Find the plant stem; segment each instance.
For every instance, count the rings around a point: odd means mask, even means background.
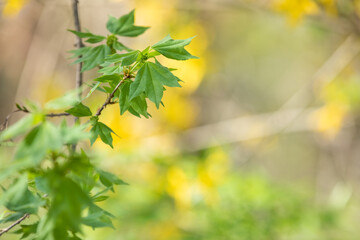
[[[14,227],[19,224],[29,216],[30,214],[27,213],[24,215],[16,221],[13,223],[8,227],[2,230],[0,230],[0,236],[9,231]]]
[[[112,92],[108,97],[105,102],[101,107],[102,108],[99,108],[95,116],[97,116],[101,115],[101,113],[107,105],[112,103],[111,100],[114,97],[115,93],[118,89],[124,82],[128,77],[129,79],[129,75],[125,75],[123,78],[117,85]]]
[[[72,7],[74,20],[75,28],[76,31],[81,32],[81,26],[79,16],[78,6],[79,2],[78,0],[72,0]],[[82,62],[80,62],[77,64],[76,75],[76,88],[78,89],[82,86],[83,82],[83,74],[81,71],[82,66]],[[79,49],[83,47],[84,47],[84,45],[81,38],[78,36],[77,35],[77,40],[76,47]],[[79,93],[79,99],[81,99],[82,92],[80,90]],[[78,57],[81,58],[81,56]],[[78,119],[76,118],[75,118],[76,120]]]

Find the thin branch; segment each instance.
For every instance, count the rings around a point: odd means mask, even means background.
[[[0,132],[6,129],[7,129],[8,125],[10,119],[13,114],[18,112],[31,113],[33,113],[28,110],[23,109],[19,109],[14,111],[8,115],[6,117],[4,121],[1,125],[0,130]],[[70,116],[70,114],[65,112],[61,113],[51,113],[44,115],[47,117],[57,117],[66,116]]]
[[[2,230],[0,230],[0,236],[1,236],[5,233],[9,231],[17,225],[21,223],[23,221],[28,217],[29,217],[30,214],[27,213],[24,215],[16,221],[13,223],[8,227]]]
[[[105,102],[101,107],[102,108],[99,108],[95,116],[97,116],[101,115],[101,113],[105,108],[107,105],[112,104],[114,103],[110,100],[114,97],[115,93],[118,89],[124,82],[126,79],[130,77],[129,75],[125,75],[123,78],[117,85],[114,89],[113,91],[108,97]]]
[[[16,110],[6,116],[5,120],[4,121],[1,125],[0,130],[0,132],[4,130],[8,127],[8,123],[12,115],[17,112],[22,111],[20,110]]]
[[[78,6],[79,2],[78,0],[72,0],[72,6],[74,21],[76,31],[81,32],[81,26],[79,16]],[[83,82],[83,74],[81,70],[82,66],[82,62],[80,62],[77,64],[76,75],[76,88],[78,89],[82,86]],[[76,37],[77,41],[76,45],[78,49],[79,49],[85,46],[84,45],[81,38],[78,36]],[[79,93],[79,99],[81,99],[81,90]],[[81,58],[81,56],[78,57]],[[78,119],[76,118],[75,118],[76,120]]]

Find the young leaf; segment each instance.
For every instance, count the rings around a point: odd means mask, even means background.
[[[93,48],[91,47],[85,47],[78,50],[72,51],[75,54],[71,57],[77,57],[81,56],[82,57],[73,62],[76,63],[83,62],[82,72],[89,70],[103,63],[106,56],[107,56],[111,53],[111,49],[106,45],[100,45]]]
[[[32,234],[35,234],[37,231],[38,222],[36,222],[36,223],[28,225],[20,225],[21,229],[18,230],[13,233],[19,234],[23,234],[22,235],[20,239],[24,239]]]
[[[120,36],[135,37],[145,32],[149,27],[145,27],[137,26],[134,25],[134,10],[133,10],[128,14],[124,15],[118,19],[114,17],[110,16],[109,17],[107,24],[107,29],[112,33]]]
[[[119,82],[119,81],[122,77],[121,75],[117,74],[112,74],[110,75],[104,75],[95,79],[94,80],[94,81],[103,82],[117,82],[115,81]]]
[[[43,159],[48,151],[51,150],[55,151],[60,149],[64,144],[60,129],[50,122],[44,120],[43,124],[36,127],[31,131],[27,135],[24,139],[19,145],[16,152],[15,157],[16,160],[20,160],[24,161],[26,160],[30,161],[34,164],[39,164]]]
[[[80,32],[72,30],[67,30],[73,33],[79,37],[82,38],[89,38],[86,41],[86,42],[91,43],[97,43],[102,41],[106,39],[106,37],[98,35],[95,35],[89,32]]]
[[[38,115],[32,114],[28,114],[30,115],[26,116],[20,120],[0,134],[0,141],[5,141],[18,136],[30,130],[30,128],[31,128],[40,122],[42,118],[43,117]]]
[[[1,205],[5,202],[5,206],[12,211],[26,213],[37,213],[38,207],[42,206],[45,203],[41,199],[28,190],[28,183],[27,176],[24,174],[13,183],[11,187],[7,190],[5,192],[1,199]]]
[[[69,113],[74,116],[77,117],[93,116],[92,115],[92,113],[88,106],[83,105],[81,102],[79,103],[73,107],[65,111],[65,112]]]
[[[111,133],[115,133],[109,127],[104,124],[100,122],[96,121],[91,130],[89,131],[92,133],[92,137],[90,138],[91,146],[100,135],[101,140],[106,144],[108,144],[112,149],[113,147],[112,143],[113,141],[113,137],[112,139]]]
[[[113,65],[115,66],[108,65],[110,66],[107,66],[99,70],[98,72],[101,73],[105,75],[120,74],[123,72],[123,67],[119,65]],[[104,66],[105,64],[109,64],[107,61],[106,63],[102,65]]]
[[[99,175],[100,180],[103,185],[107,187],[111,187],[114,185],[128,185],[127,183],[120,179],[115,175],[109,172],[102,170],[98,169],[96,170]]]
[[[124,51],[122,50],[129,51],[127,52],[133,51],[133,50],[129,48],[120,42],[116,41],[114,41],[114,43],[112,45],[113,48],[119,51]]]
[[[197,57],[192,55],[184,49],[185,46],[189,44],[194,37],[189,38],[184,40],[175,40],[170,37],[170,35],[167,35],[166,37],[151,47],[155,50],[163,55],[168,58],[179,60],[185,60],[193,58],[199,58]]]
[[[130,101],[144,92],[149,99],[154,103],[158,109],[163,95],[163,86],[176,87],[181,87],[178,82],[178,78],[171,73],[167,68],[162,66],[162,65],[149,62],[146,62],[139,70],[134,81],[131,85],[129,94],[130,96]]]
[[[93,228],[93,229],[103,227],[112,227],[113,229],[113,225],[111,219],[113,216],[99,207],[95,205],[94,205],[90,207],[89,210],[88,216],[82,218],[82,220],[83,224],[84,224]]]
[[[68,92],[61,97],[54,99],[50,101],[45,104],[45,108],[49,110],[57,110],[66,108],[71,107],[77,104],[78,102],[78,95],[81,90],[82,89],[76,89]]]
[[[122,54],[114,54],[105,59],[107,60],[105,61],[114,62],[121,62],[121,65],[124,66],[128,66],[130,65],[136,61],[140,53],[139,49],[128,53]]]
[[[142,95],[136,97],[130,101],[129,99],[129,95],[131,82],[125,82],[120,86],[119,91],[119,96],[120,114],[123,115],[127,110],[134,115],[140,118],[140,114],[147,118],[149,117],[148,113],[147,112],[147,105],[146,100],[144,94],[140,94]],[[135,112],[136,114],[133,113]]]

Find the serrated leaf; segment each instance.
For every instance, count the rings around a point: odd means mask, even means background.
[[[105,75],[120,74],[123,72],[123,67],[119,65],[113,65],[115,66],[110,65],[105,67],[104,67],[97,72],[101,73]],[[106,64],[111,64],[108,62],[106,62]],[[104,63],[103,65],[105,65]]]
[[[93,228],[93,229],[103,227],[112,227],[113,229],[113,225],[111,219],[113,216],[104,210],[99,207],[95,205],[94,205],[90,207],[89,210],[88,216],[82,218],[82,220],[83,224],[84,224]]]
[[[19,145],[15,154],[15,159],[23,161],[28,160],[34,164],[38,164],[45,156],[47,152],[51,150],[55,151],[60,149],[63,145],[63,140],[60,129],[50,122],[45,121],[40,125],[31,130],[24,139]]]
[[[92,116],[92,113],[90,109],[86,106],[80,102],[81,103],[79,103],[73,107],[65,111],[66,112],[76,117],[79,117]]]
[[[20,225],[21,228],[15,232],[14,233],[18,234],[22,234],[21,238],[19,239],[23,239],[31,235],[31,234],[35,234],[37,231],[38,222],[36,222],[36,223],[28,225]]]
[[[117,18],[110,16],[109,17],[107,24],[107,29],[112,33],[120,36],[135,37],[145,32],[149,27],[135,26],[134,23],[134,10],[131,11],[131,12],[117,19]]]
[[[28,186],[27,175],[23,175],[15,181],[10,188],[6,190],[1,199],[0,203],[5,205],[9,210],[17,212],[26,213],[37,213],[38,208],[44,204],[42,200],[31,192],[29,191]]]
[[[131,100],[129,99],[129,95],[131,82],[125,82],[120,86],[119,91],[119,98],[120,114],[123,115],[127,110],[134,115],[140,118],[140,114],[147,118],[149,117],[148,113],[147,112],[147,105],[145,97],[143,94]]]
[[[147,104],[144,93],[139,96],[134,98],[130,101],[130,105],[132,109],[136,111],[138,113],[142,115],[146,118],[149,118],[149,114],[147,112]]]
[[[103,82],[119,82],[120,79],[122,79],[122,76],[118,74],[112,74],[110,75],[104,75],[95,79],[94,80],[94,81]]]
[[[178,78],[171,73],[167,68],[162,66],[162,65],[149,62],[146,62],[140,69],[137,74],[134,81],[131,85],[129,95],[131,100],[145,92],[146,96],[154,103],[158,109],[163,95],[163,86],[176,87],[181,87],[177,80]]]
[[[70,51],[75,54],[71,57],[77,57],[81,56],[82,57],[73,62],[78,63],[83,62],[83,65],[81,71],[83,72],[91,69],[103,63],[105,58],[111,53],[111,49],[106,45],[98,45],[100,46],[92,47],[87,47],[81,48],[78,50]]]
[[[112,46],[113,48],[119,51],[123,51],[124,50],[129,52],[134,50],[130,48],[129,48],[120,42],[116,41],[115,41]]]
[[[124,66],[128,66],[135,62],[137,59],[140,53],[139,49],[128,53],[122,54],[114,54],[108,57],[108,58],[105,60],[113,63],[117,62],[121,62],[121,65]]]
[[[120,179],[115,175],[114,174],[103,170],[98,169],[96,170],[99,175],[100,180],[103,185],[107,187],[111,187],[114,185],[128,185],[127,183]]]
[[[100,35],[96,35],[89,32],[80,32],[72,30],[67,30],[69,31],[81,38],[87,38],[86,42],[93,43],[97,43],[102,41],[106,39],[106,37]]]
[[[96,121],[96,123],[95,123],[90,131],[92,133],[92,137],[90,139],[91,145],[93,144],[98,137],[100,137],[102,141],[106,144],[108,144],[112,149],[113,147],[112,143],[113,141],[113,137],[112,139],[111,133],[114,133],[111,128],[110,128],[106,125],[100,122]]]
[[[152,48],[163,55],[168,58],[179,60],[186,60],[194,58],[199,58],[197,57],[192,55],[183,48],[188,45],[194,37],[182,40],[175,40],[170,37],[170,35],[167,35],[166,37],[157,43],[152,46]]]

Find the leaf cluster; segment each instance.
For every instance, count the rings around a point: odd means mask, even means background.
[[[0,205],[5,206],[9,211],[0,218],[0,223],[12,222],[27,214],[37,215],[37,220],[29,225],[21,225],[15,233],[20,234],[21,238],[42,239],[46,240],[81,239],[83,224],[92,228],[113,227],[112,223],[113,215],[100,207],[98,203],[107,199],[109,191],[114,191],[114,186],[127,184],[113,174],[98,168],[94,162],[83,150],[77,151],[76,146],[82,141],[89,140],[92,145],[98,138],[106,144],[113,148],[113,130],[100,120],[102,111],[110,104],[117,103],[120,107],[120,115],[128,112],[137,117],[152,117],[148,112],[148,99],[159,109],[165,87],[180,87],[179,79],[155,58],[160,55],[177,60],[196,58],[183,48],[189,44],[192,38],[181,40],[174,40],[169,36],[155,44],[142,50],[131,49],[119,41],[118,37],[136,37],[145,32],[149,27],[138,26],[134,24],[134,10],[119,18],[110,16],[106,25],[109,32],[108,37],[88,32],[69,31],[78,37],[84,39],[87,46],[72,51],[75,64],[82,63],[82,72],[97,68],[99,76],[87,84],[92,87],[84,98],[79,99],[79,95],[84,89],[77,89],[49,102],[42,108],[29,101],[26,106],[16,105],[18,111],[27,112],[26,116],[0,134],[0,144],[12,142],[15,147],[14,157],[10,166],[0,170],[0,180],[9,182],[1,186],[3,192],[0,196]],[[108,95],[105,102],[95,111],[85,104],[84,100],[91,96],[94,91],[101,91]],[[86,123],[69,126],[64,119],[59,126],[49,121],[49,117],[67,116],[66,115],[82,119],[87,119]],[[65,111],[59,114],[50,111]],[[13,143],[18,137],[22,140]]]

